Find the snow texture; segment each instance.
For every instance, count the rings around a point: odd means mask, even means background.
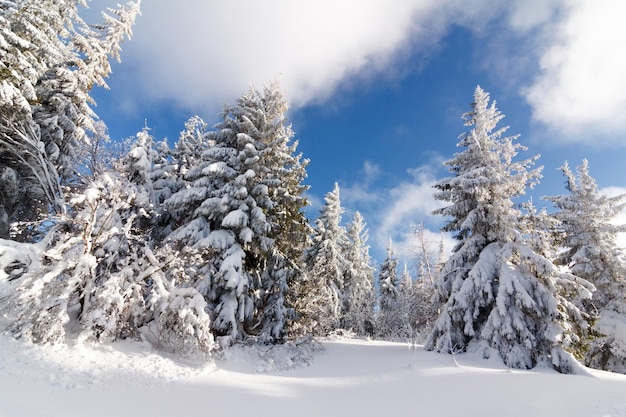
[[[447,417],[470,416],[492,417],[511,416],[556,417],[626,417],[626,376],[590,369],[587,375],[563,375],[551,370],[511,371],[496,360],[486,361],[470,354],[451,356],[427,352],[397,343],[339,339],[323,341],[324,351],[308,350],[299,357],[288,349],[237,349],[228,351],[213,361],[183,360],[155,353],[147,343],[117,342],[112,345],[93,348],[77,343],[48,346],[33,345],[0,334],[0,415],[10,417],[84,416],[87,409],[89,417],[132,416],[171,417],[182,413],[187,417],[206,416],[208,406],[211,415],[288,416],[314,417],[335,415],[339,412],[353,416],[416,415]],[[454,401],[450,401],[450,392],[454,392]]]

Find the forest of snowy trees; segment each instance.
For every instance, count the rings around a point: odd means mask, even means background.
[[[161,350],[182,355],[206,354],[240,343],[297,344],[311,336],[326,336],[340,332],[372,338],[423,343],[426,349],[453,354],[470,350],[498,356],[510,367],[525,369],[547,364],[562,372],[572,372],[578,362],[591,367],[626,373],[626,260],[615,239],[626,227],[612,224],[612,219],[626,207],[626,195],[610,198],[599,193],[586,161],[573,173],[566,162],[561,168],[567,184],[563,195],[545,197],[552,209],[514,203],[541,179],[541,168],[532,168],[538,157],[517,161],[517,136],[505,136],[507,128],[497,126],[503,117],[488,94],[477,86],[458,145],[462,150],[446,162],[451,176],[437,181],[432,195],[447,205],[433,213],[446,219],[442,232],[453,234],[456,244],[449,257],[425,243],[424,226],[413,226],[416,241],[415,268],[400,264],[390,239],[385,259],[377,267],[369,255],[367,222],[358,211],[344,223],[339,184],[327,193],[317,219],[305,216],[307,165],[287,118],[288,104],[276,81],[259,91],[251,87],[220,113],[218,123],[211,126],[197,116],[189,118],[175,144],[153,137],[148,126],[128,142],[109,139],[106,126],[93,111],[92,87],[105,86],[111,59],[118,59],[122,42],[130,37],[140,4],[134,2],[104,14],[102,23],[90,26],[78,16],[79,0],[6,0],[0,2],[0,330],[36,343],[53,344],[72,338],[92,343],[129,339],[146,340]]]

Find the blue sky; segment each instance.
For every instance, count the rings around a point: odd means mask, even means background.
[[[544,165],[542,184],[528,193],[539,205],[541,196],[565,193],[563,177],[558,169],[566,160],[575,168],[586,157],[600,188],[612,193],[626,193],[626,178],[623,167],[626,156],[626,56],[618,46],[626,44],[626,3],[620,0],[577,1],[573,0],[393,0],[320,0],[313,2],[286,0],[249,1],[187,0],[173,4],[164,0],[144,0],[132,40],[123,44],[122,63],[114,65],[108,89],[95,91],[96,111],[107,124],[113,140],[132,136],[147,123],[157,140],[166,137],[173,143],[189,117],[198,114],[211,125],[218,121],[217,114],[224,102],[232,102],[253,83],[258,89],[278,76],[291,106],[289,116],[303,155],[310,160],[307,183],[310,187],[310,217],[316,217],[324,195],[339,182],[346,221],[359,209],[368,223],[372,256],[381,263],[388,238],[392,238],[399,256],[410,253],[410,224],[423,222],[432,233],[433,244],[437,246],[442,219],[429,215],[439,203],[432,200],[432,182],[449,175],[441,163],[457,152],[457,138],[465,129],[461,115],[468,110],[476,84],[488,91],[506,117],[499,126],[510,126],[508,134],[521,134],[519,142],[529,148],[519,158],[542,154],[537,165]],[[113,2],[92,0],[90,14]]]

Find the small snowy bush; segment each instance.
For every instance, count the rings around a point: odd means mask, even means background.
[[[200,354],[208,354],[214,348],[214,341],[210,326],[210,318],[205,311],[206,303],[201,294],[193,288],[172,288],[169,299],[165,301],[157,320],[158,341],[160,349],[173,353],[189,356]]]

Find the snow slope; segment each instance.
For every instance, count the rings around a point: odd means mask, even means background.
[[[234,352],[214,363],[193,363],[157,354],[146,344],[125,342],[96,348],[79,345],[39,346],[24,343],[3,335],[0,340],[0,417],[75,416],[189,416],[378,416],[409,415],[432,416],[511,416],[626,417],[626,376],[590,370],[587,375],[562,375],[550,370],[509,371],[499,363],[465,355],[457,356],[458,366],[451,356],[411,349],[406,344],[353,340],[330,340],[323,342],[326,350],[316,355],[311,365],[285,371],[256,372],[259,364],[240,352]]]

